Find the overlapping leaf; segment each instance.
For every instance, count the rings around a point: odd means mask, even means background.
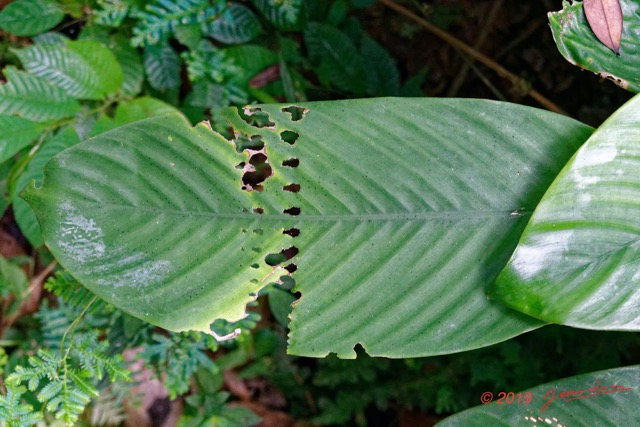
[[[619,51],[619,56],[597,39],[588,24],[584,13],[582,3],[578,1],[566,6],[561,11],[549,14],[550,24],[556,44],[561,54],[571,63],[610,79],[620,86],[634,92],[640,91],[640,45],[638,38],[640,31],[640,3],[636,0],[620,0],[623,18],[623,23]]]
[[[52,86],[40,78],[18,70],[13,67],[8,67],[3,70],[7,83],[0,86],[0,114],[17,114],[25,118],[35,121],[44,121],[73,116],[80,108],[78,101],[56,86]]]
[[[569,162],[548,190],[531,219],[512,258],[492,289],[492,295],[516,309],[549,322],[591,329],[624,330],[640,330],[640,174],[640,95],[637,95],[607,120]]]
[[[640,411],[635,410],[640,406],[640,391],[637,384],[640,377],[640,366],[632,366],[580,375],[551,382],[517,393],[505,393],[502,397],[497,390],[493,394],[493,402],[467,410],[452,416],[437,424],[438,427],[459,426],[478,427],[493,426],[497,427],[526,426],[631,426],[640,424]],[[488,395],[484,394],[482,399],[488,399]],[[501,403],[497,403],[501,396]]]
[[[590,135],[591,129],[568,118],[525,107],[488,101],[391,98],[306,104],[298,107],[272,105],[260,107],[270,115],[256,114],[263,127],[250,126],[231,108],[221,113],[236,130],[238,146],[251,146],[243,153],[204,124],[192,128],[177,114],[141,121],[110,131],[59,154],[46,168],[42,189],[29,188],[24,195],[38,215],[47,244],[64,267],[98,295],[140,318],[172,330],[205,329],[218,317],[234,322],[244,317],[244,306],[264,286],[292,273],[303,296],[292,313],[290,352],[319,357],[335,351],[340,357],[354,357],[353,347],[360,342],[370,354],[402,357],[464,351],[500,341],[542,325],[537,321],[486,299],[484,292],[506,262],[529,215],[552,180],[577,147]],[[273,174],[260,184],[259,170],[265,171],[265,155]],[[260,185],[264,191],[242,190]]]
[[[59,44],[38,44],[14,51],[28,72],[45,80],[50,84],[61,88],[70,96],[83,99],[102,99],[107,95],[114,93],[119,89],[122,83],[122,70],[112,52],[103,44],[89,40],[81,40],[79,41],[70,41],[63,45]]]
[[[0,163],[6,160],[35,140],[35,139],[42,130],[41,125],[26,119],[18,117],[5,115],[0,115]]]

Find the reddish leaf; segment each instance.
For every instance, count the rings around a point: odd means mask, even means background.
[[[618,55],[619,53],[620,41],[623,21],[621,8],[619,0],[584,0],[583,5],[587,20],[595,36],[605,45]]]

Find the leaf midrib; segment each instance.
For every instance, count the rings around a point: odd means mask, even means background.
[[[356,221],[409,221],[475,218],[500,217],[507,219],[518,219],[530,215],[534,212],[530,210],[449,210],[426,212],[369,213],[337,214],[324,215],[320,214],[305,215],[273,214],[266,213],[260,214],[247,212],[231,213],[199,211],[187,211],[176,209],[156,209],[148,207],[116,204],[110,204],[87,202],[81,202],[82,205],[95,206],[138,211],[159,214],[165,214],[185,216],[197,216],[230,219],[245,219],[271,221],[325,221],[329,222],[351,220]]]

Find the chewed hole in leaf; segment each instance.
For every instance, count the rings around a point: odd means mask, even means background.
[[[254,127],[259,128],[271,127],[275,126],[275,123],[271,121],[269,115],[257,107],[246,106],[242,108],[243,109],[238,108],[238,113],[242,120],[248,124]]]
[[[245,167],[246,163],[245,162],[242,162],[238,163],[235,167],[236,169],[240,169],[241,170]]]
[[[300,191],[301,186],[298,184],[293,183],[288,185],[283,186],[283,190],[285,191],[292,192],[296,193]]]
[[[280,135],[281,139],[285,142],[291,145],[295,144],[295,143],[299,137],[299,134],[295,132],[287,130],[286,130],[280,133]]]
[[[253,212],[258,214],[262,214],[264,213],[264,209],[262,208],[255,208],[254,207]]]
[[[284,267],[290,273],[292,273],[296,271],[297,269],[297,265],[293,263],[291,263]]]
[[[283,233],[292,237],[296,237],[300,235],[300,230],[297,228],[289,228],[291,229],[284,230]]]
[[[290,215],[295,216],[299,215],[301,213],[301,209],[298,207],[292,207],[284,210],[283,213]]]
[[[300,251],[295,246],[291,246],[291,247],[284,249],[278,253],[268,254],[265,258],[265,264],[272,266],[277,266],[293,258]]]
[[[234,140],[236,147],[237,152],[241,153],[245,150],[253,150],[257,151],[263,149],[265,145],[260,135],[254,135],[250,136],[250,137],[243,133],[238,133]]]
[[[245,165],[244,171],[245,171],[242,177],[242,189],[248,191],[256,190],[261,191],[263,190],[262,183],[273,174],[273,170],[269,164],[267,156],[262,152],[258,152],[251,155],[248,165]]]
[[[298,121],[303,119],[308,110],[308,109],[302,107],[294,106],[290,106],[288,107],[282,108],[281,112],[286,112],[290,114],[291,114],[291,121]]]
[[[294,168],[298,167],[300,162],[299,163],[299,159],[295,158],[293,158],[285,160],[282,162],[282,166]]]

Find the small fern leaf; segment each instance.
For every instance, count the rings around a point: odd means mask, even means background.
[[[244,6],[237,4],[232,4],[220,17],[212,22],[202,26],[204,35],[209,36],[220,42],[228,44],[236,44],[245,43],[257,37],[262,31],[260,23],[257,17],[251,10]]]
[[[93,14],[95,18],[95,22],[100,25],[111,27],[119,27],[127,16],[134,5],[129,2],[118,0],[98,0],[98,5],[102,7],[94,11]]]
[[[15,67],[9,66],[3,70],[7,83],[0,86],[0,114],[14,114],[38,122],[59,119],[72,116],[81,109],[79,103],[73,98],[69,96],[60,88],[52,86],[45,81],[37,77],[16,69]]]
[[[253,0],[252,2],[257,9],[266,17],[268,21],[278,28],[284,30],[291,30],[300,29],[304,23],[305,19],[305,9],[303,0]]]
[[[90,419],[90,425],[95,426],[114,425],[118,425],[124,421],[126,417],[122,403],[108,390],[102,392],[98,398],[94,400],[91,408]]]
[[[8,381],[6,384],[6,395],[0,395],[0,420],[5,422],[5,427],[29,427],[34,425],[43,418],[40,412],[34,412],[32,405],[21,403],[21,396],[27,391],[25,387],[16,383]]]
[[[61,391],[63,387],[63,383],[60,381],[52,381],[47,384],[38,392],[37,397],[38,401],[44,403],[49,401],[57,396]]]

